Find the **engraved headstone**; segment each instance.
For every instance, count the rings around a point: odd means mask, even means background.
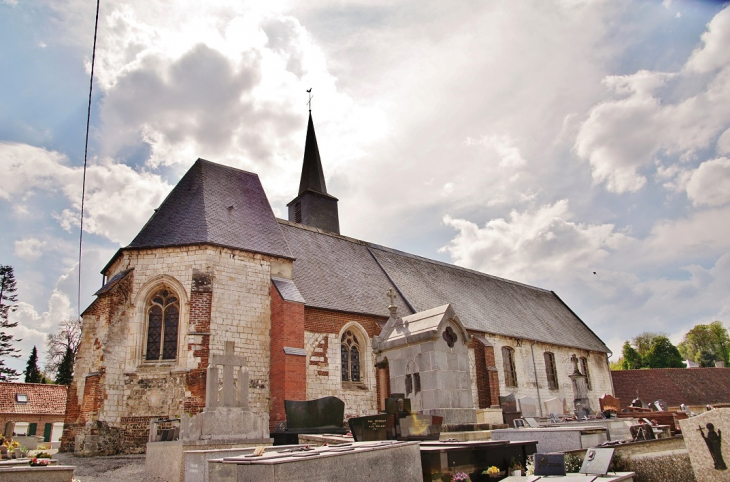
[[[586,452],[582,465],[579,472],[583,474],[598,475],[606,475],[612,459],[614,451],[614,448],[589,448]]]
[[[690,418],[679,421],[684,439],[685,445],[688,451],[695,477],[698,482],[730,481],[730,470],[727,469],[730,462],[730,444],[727,440],[723,440],[725,434],[730,434],[730,408],[719,408]]]
[[[344,425],[344,417],[345,403],[337,397],[330,396],[314,400],[302,401],[297,401],[285,400],[285,409],[287,426],[287,430],[297,430],[301,433],[314,433],[316,430],[321,432],[325,429],[341,429]]]
[[[534,455],[534,475],[545,476],[566,476],[565,467],[565,455],[561,453],[549,453],[541,454],[539,453]]]
[[[537,405],[535,399],[528,397],[522,397],[518,399],[519,404],[519,408],[523,417],[537,417],[538,415]]]
[[[355,442],[388,440],[387,428],[389,415],[385,414],[379,414],[370,416],[350,418],[348,422],[350,430],[353,435]]]

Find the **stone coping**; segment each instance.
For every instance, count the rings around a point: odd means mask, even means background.
[[[308,451],[302,451],[298,450],[289,454],[278,452],[265,453],[261,456],[257,457],[243,456],[209,460],[209,463],[218,463],[244,465],[275,465],[295,462],[299,462],[313,458],[318,459],[342,456],[350,454],[360,453],[383,450],[411,445],[417,445],[421,442],[377,441],[379,442],[353,442],[352,444],[340,445],[332,447],[328,446],[323,446],[315,447]]]
[[[603,476],[576,474],[571,474],[564,476],[510,476],[501,480],[504,482],[527,482],[542,481],[546,482],[555,480],[556,481],[560,481],[569,482],[573,481],[578,482],[590,482],[598,480],[601,482],[610,482],[633,481],[636,476],[635,472],[618,472],[611,475]]]
[[[272,438],[247,439],[243,438],[233,438],[229,439],[220,439],[198,440],[183,440],[167,441],[147,442],[147,445],[153,444],[160,447],[176,445],[181,445],[184,447],[199,447],[215,445],[217,446],[224,445],[234,445],[238,444],[255,445],[270,445],[274,442]]]
[[[596,448],[613,448],[615,454],[623,454],[627,452],[632,456],[637,456],[641,454],[648,454],[670,450],[680,450],[685,449],[684,439],[680,434],[674,437],[651,440],[626,442],[622,444],[609,445]],[[583,457],[588,449],[577,449],[566,452],[575,455],[579,457]]]
[[[513,428],[507,429],[498,429],[492,430],[492,433],[508,433],[517,431],[522,432],[567,432],[574,431],[587,432],[591,431],[606,432],[606,426],[592,425],[587,425],[585,426],[563,427],[559,426],[551,427],[540,427],[536,428],[530,427],[526,427],[517,429]]]

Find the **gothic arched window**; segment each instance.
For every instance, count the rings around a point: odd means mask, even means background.
[[[347,330],[341,337],[341,361],[342,381],[360,382],[361,378],[360,369],[360,345],[356,335],[351,330]]]
[[[175,293],[167,288],[163,288],[155,293],[148,302],[146,311],[147,317],[147,333],[146,360],[174,360],[177,356],[178,326],[179,320],[179,300]]]
[[[591,383],[590,374],[588,368],[588,366],[587,357],[581,357],[580,359],[580,363],[582,371],[582,374],[586,377],[586,381],[588,390],[592,390]]]
[[[514,349],[504,346],[506,347],[502,347],[502,354],[505,384],[508,387],[517,387],[517,377],[515,364],[514,357]]]
[[[550,352],[545,352],[544,355],[548,385],[549,389],[556,390],[559,388],[555,358],[554,354]]]

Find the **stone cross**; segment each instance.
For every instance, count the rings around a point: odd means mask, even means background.
[[[234,355],[235,343],[231,341],[225,341],[225,351],[223,355],[210,355],[210,362],[207,372],[206,403],[206,409],[210,410],[219,407],[236,407],[248,409],[248,396],[249,374],[245,368],[245,361],[244,357]],[[218,389],[219,371],[218,365],[223,367],[223,380],[221,394]],[[238,386],[236,391],[234,388],[234,370],[238,366]]]
[[[390,300],[390,305],[393,306],[395,305],[395,298],[397,297],[396,292],[392,289],[394,288],[389,288],[387,295]]]

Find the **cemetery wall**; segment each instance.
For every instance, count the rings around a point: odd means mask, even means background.
[[[573,364],[570,359],[573,354],[579,357],[587,357],[591,386],[588,394],[592,410],[599,410],[598,398],[606,394],[613,394],[610,372],[605,353],[588,351],[581,349],[535,342],[523,339],[519,347],[515,339],[498,335],[484,334],[485,338],[494,345],[494,356],[499,375],[499,389],[501,397],[513,392],[516,398],[529,396],[537,401],[539,392],[539,400],[544,401],[553,398],[567,400],[566,407],[571,411],[573,407],[573,390],[570,376],[573,372]],[[517,380],[517,387],[507,387],[505,382],[502,354],[503,346],[511,347],[514,351]],[[544,352],[554,353],[557,372],[558,390],[549,389]],[[532,351],[534,349],[534,364]]]
[[[379,321],[384,322],[387,318],[332,311],[306,307],[305,312],[305,348],[307,352],[307,399],[314,399],[329,396],[335,396],[345,401],[345,417],[348,418],[377,413],[377,380],[372,353],[371,338],[380,333]],[[361,358],[360,362],[362,378],[360,383],[343,382],[341,374],[340,351],[341,336],[348,329],[354,330],[359,336]]]
[[[235,341],[237,355],[245,356],[250,376],[249,402],[252,411],[269,413],[270,319],[270,292],[271,262],[282,262],[269,256],[210,246],[190,246],[122,252],[107,272],[107,279],[127,268],[135,269],[108,292],[100,295],[84,314],[83,336],[76,364],[74,383],[69,391],[67,423],[69,427],[65,447],[73,446],[72,438],[87,421],[102,420],[122,430],[122,439],[134,441],[143,439],[138,433],[142,424],[129,417],[175,417],[186,411],[196,414],[205,403],[205,368],[210,354],[222,354],[226,340]],[[177,292],[180,300],[178,355],[176,360],[150,362],[143,360],[146,325],[145,314],[147,300],[163,283]],[[91,389],[87,389],[88,375],[96,372]]]

